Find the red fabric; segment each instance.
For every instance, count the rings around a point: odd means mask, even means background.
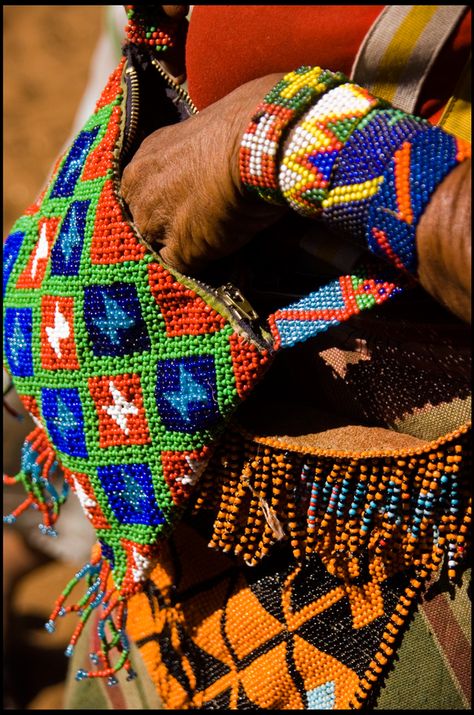
[[[221,98],[243,83],[272,72],[286,72],[305,64],[341,71],[349,75],[357,52],[365,35],[385,6],[381,5],[307,5],[303,6],[239,5],[212,6],[196,5],[193,10],[187,39],[186,56],[189,92],[199,110]],[[431,118],[438,113],[452,93],[455,82],[468,58],[471,39],[471,15],[469,11],[445,46],[426,83],[418,112],[424,116]]]

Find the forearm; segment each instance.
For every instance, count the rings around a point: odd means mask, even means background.
[[[435,298],[460,318],[466,321],[471,322],[471,161],[468,160],[456,167],[438,187],[421,218],[417,231],[418,275],[422,286]]]
[[[279,151],[267,156],[261,140],[269,126],[282,121],[279,114],[288,94],[294,93],[292,85],[294,73],[290,73],[279,83],[275,101],[262,104],[266,115],[261,119],[262,110],[256,112],[241,149],[241,175],[249,190],[274,203],[285,203],[303,216],[318,219],[334,230],[364,243],[370,250],[402,271],[417,277],[425,289],[462,319],[470,320],[470,277],[468,268],[470,253],[470,162],[464,160],[470,155],[470,146],[417,117],[397,110],[353,83],[343,81],[310,100],[296,119],[291,118],[280,133]],[[264,166],[260,173],[250,170],[251,158],[254,166]]]

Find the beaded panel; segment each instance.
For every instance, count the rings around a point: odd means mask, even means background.
[[[360,707],[392,656],[398,631],[416,590],[410,584],[411,572],[377,582],[367,572],[353,585],[331,575],[314,553],[304,565],[296,565],[285,548],[279,548],[261,564],[252,568],[222,554],[209,552],[205,538],[195,528],[203,523],[188,521],[180,526],[166,548],[144,591],[130,600],[129,631],[139,650],[167,709],[248,709],[341,710]]]
[[[164,268],[144,247],[123,214],[116,183],[117,155],[120,145],[124,103],[123,60],[97,102],[96,110],[55,168],[45,192],[14,226],[4,248],[4,359],[27,409],[37,405],[36,419],[46,435],[101,542],[103,554],[113,566],[116,584],[125,592],[135,589],[150,564],[152,546],[169,525],[201,474],[217,430],[260,373],[269,356],[235,331],[226,316]],[[30,493],[36,495],[32,459],[23,463]],[[36,434],[28,454],[41,458],[44,439]]]

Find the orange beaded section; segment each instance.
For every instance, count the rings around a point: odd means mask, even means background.
[[[27,289],[40,288],[44,278],[52,247],[56,238],[58,227],[61,220],[59,216],[52,218],[41,218],[38,223],[38,228],[39,238],[35,248],[32,252],[27,264],[20,275],[16,284],[16,289]]]
[[[108,105],[117,98],[120,91],[123,71],[126,60],[122,58],[118,66],[109,77],[107,83],[98,100],[95,106],[95,112],[98,112],[102,108]]]
[[[398,218],[409,224],[413,223],[414,218],[410,198],[410,162],[411,146],[410,142],[405,142],[400,149],[395,152],[394,157],[395,169],[394,167],[396,193],[398,208]]]
[[[470,424],[420,448],[373,451],[355,453],[333,450],[306,449],[304,454],[298,452],[293,445],[277,439],[253,436],[235,425],[227,433],[215,453],[202,479],[194,505],[195,512],[214,508],[216,515],[209,547],[239,555],[250,565],[256,565],[278,540],[284,539],[291,544],[294,557],[299,560],[316,552],[331,573],[342,578],[356,579],[360,573],[359,557],[364,550],[368,551],[371,567],[378,580],[407,569],[436,571],[446,553],[451,578],[455,576],[455,565],[464,558],[466,534],[470,520],[471,498],[466,478],[470,457]],[[457,486],[452,505],[443,490],[455,482]],[[409,505],[416,501],[417,512]]]
[[[74,297],[66,297],[46,295],[42,297],[41,308],[42,319],[41,324],[41,363],[43,368],[49,370],[77,370],[80,366],[78,360],[74,332]]]
[[[106,180],[98,202],[90,251],[92,264],[98,265],[122,263],[129,261],[140,261],[145,255],[146,249],[138,240],[130,226],[123,218],[123,212],[118,202],[112,180]]]
[[[226,326],[226,319],[215,310],[192,290],[178,281],[161,264],[153,263],[148,266],[148,271],[150,291],[158,304],[166,326],[166,333],[168,337],[177,337],[185,335],[200,335],[218,332]]]
[[[91,377],[88,381],[89,390],[94,401],[98,418],[99,446],[103,448],[114,446],[137,445],[149,444],[151,441],[143,401],[143,393],[139,374],[126,373],[120,375]],[[126,412],[123,421],[117,418],[117,403],[126,406]]]

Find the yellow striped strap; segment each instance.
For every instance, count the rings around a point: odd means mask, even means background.
[[[386,7],[375,22],[363,42],[355,59],[351,74],[353,81],[367,88],[374,94],[390,102],[396,107],[413,114],[424,82],[435,60],[446,41],[467,10],[469,6],[447,5],[405,5]]]
[[[471,142],[471,56],[464,69],[454,93],[447,105],[440,119],[439,124],[443,129],[466,141]]]

